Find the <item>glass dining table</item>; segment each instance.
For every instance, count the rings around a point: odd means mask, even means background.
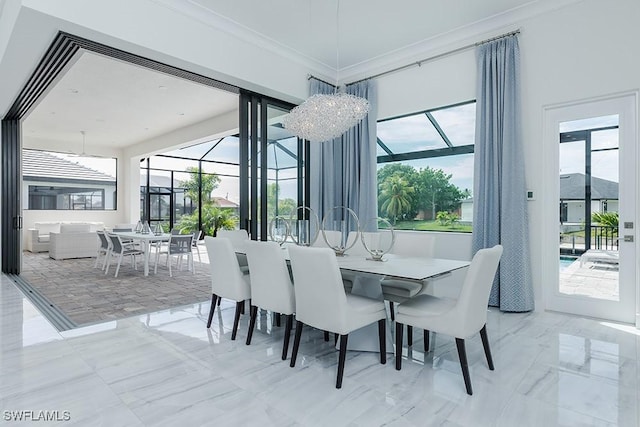
[[[448,276],[455,271],[470,266],[470,261],[436,258],[409,257],[395,254],[385,254],[382,261],[375,261],[363,255],[348,255],[336,257],[338,265],[341,271],[356,274],[351,293],[377,299],[383,300],[381,283],[383,279],[387,278],[418,282],[422,283],[429,280],[437,280]],[[369,351],[379,351],[379,345],[377,331],[377,325],[372,324],[350,334],[348,346],[350,350]],[[387,327],[387,350],[392,353],[391,328]],[[243,254],[245,249],[241,246],[235,248],[237,254]],[[285,253],[285,257],[289,262],[289,257],[286,244],[282,246]]]

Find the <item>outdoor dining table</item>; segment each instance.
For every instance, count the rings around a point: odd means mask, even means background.
[[[152,242],[168,242],[171,235],[165,233],[157,235],[153,233],[120,232],[116,232],[117,235],[124,239],[131,239],[139,242],[143,245],[144,255],[144,276],[148,276],[149,272],[149,268],[150,248]]]

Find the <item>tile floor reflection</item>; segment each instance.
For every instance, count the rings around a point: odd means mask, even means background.
[[[640,333],[633,327],[554,313],[504,314],[492,310],[489,315],[488,331],[497,370],[491,372],[487,368],[479,337],[475,337],[466,344],[475,395],[466,396],[453,338],[434,336],[430,346],[435,350],[424,355],[421,332],[416,331],[413,348],[403,348],[403,371],[395,371],[392,354],[385,365],[380,365],[376,353],[348,352],[343,389],[334,389],[337,354],[319,332],[303,334],[297,366],[293,369],[280,359],[283,328],[271,325],[271,315],[262,312],[251,346],[244,345],[248,316],[244,316],[237,341],[230,341],[234,304],[224,301],[209,331],[205,326],[209,307],[207,302],[58,333],[5,276],[0,282],[0,411],[70,411],[71,420],[60,424],[126,426],[151,425],[230,425],[291,426],[328,425],[370,426],[377,425],[410,426],[440,425],[459,426],[639,425]]]

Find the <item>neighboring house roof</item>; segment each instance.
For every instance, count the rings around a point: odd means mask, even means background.
[[[156,187],[167,188],[167,189],[171,188],[171,178],[168,176],[150,174],[149,179],[149,183],[150,187]],[[140,174],[140,186],[147,186],[147,178],[146,174]],[[178,184],[176,181],[176,185]]]
[[[213,199],[218,206],[222,208],[237,208],[240,206],[239,205],[225,198],[221,197],[213,197]]]
[[[70,161],[59,157],[44,151],[24,149],[22,161],[22,173],[25,179],[34,179],[43,180],[43,178],[59,181],[67,181],[71,182],[79,180],[88,181],[115,182],[117,178],[90,168],[77,162]]]
[[[584,200],[585,196],[585,175],[578,173],[560,175],[560,199],[565,200]],[[595,177],[591,177],[591,200],[617,200],[619,197],[619,183]]]

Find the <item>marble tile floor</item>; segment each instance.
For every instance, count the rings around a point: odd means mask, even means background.
[[[248,316],[243,317],[237,341],[230,341],[234,304],[224,300],[209,331],[205,326],[209,308],[208,302],[103,323],[58,333],[6,277],[1,277],[0,292],[0,424],[20,425],[7,419],[13,411],[68,411],[70,420],[60,425],[151,426],[195,425],[270,426],[419,426],[434,425],[457,426],[615,426],[640,426],[639,404],[640,364],[640,331],[629,326],[555,313],[504,314],[491,309],[487,328],[497,370],[488,371],[479,336],[469,340],[467,346],[474,396],[466,395],[453,338],[437,335],[431,339],[433,351],[424,355],[421,334],[416,331],[413,348],[403,347],[404,366],[400,372],[394,370],[394,355],[389,355],[387,365],[380,365],[377,353],[348,352],[343,389],[334,389],[338,353],[323,338],[322,332],[305,329],[295,369],[280,359],[283,327],[271,326],[271,315],[262,311],[251,346],[244,345]]]

